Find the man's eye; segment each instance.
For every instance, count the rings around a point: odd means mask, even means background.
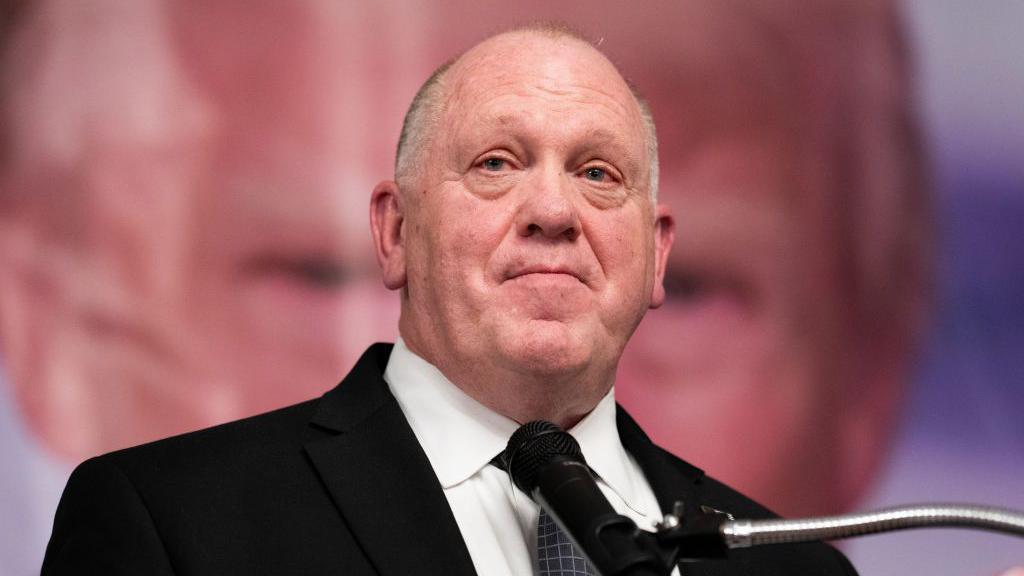
[[[484,169],[490,171],[500,171],[505,167],[507,163],[504,159],[500,158],[487,158],[481,164]]]
[[[602,182],[607,180],[608,176],[607,172],[603,168],[588,168],[584,173],[585,177],[589,180],[597,182]]]

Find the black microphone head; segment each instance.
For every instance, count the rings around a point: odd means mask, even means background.
[[[531,495],[538,484],[538,475],[541,469],[556,456],[566,456],[581,462],[585,462],[578,442],[569,434],[553,423],[541,419],[523,424],[511,437],[507,445],[505,456],[510,476],[517,487],[527,494]]]

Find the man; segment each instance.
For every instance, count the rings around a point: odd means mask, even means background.
[[[407,116],[396,163],[396,180],[379,183],[371,198],[371,225],[385,285],[401,292],[400,341],[393,347],[371,347],[340,386],[321,398],[258,417],[90,460],[76,470],[62,499],[42,573],[53,574],[91,569],[107,573],[192,574],[260,573],[347,574],[523,574],[532,570],[539,510],[490,462],[519,423],[543,417],[573,430],[612,505],[647,528],[677,501],[684,501],[689,519],[702,505],[745,517],[767,515],[761,508],[652,445],[627,415],[615,409],[612,387],[618,358],[645,311],[663,303],[665,264],[673,236],[671,216],[654,202],[657,183],[656,144],[649,115],[610,62],[588,43],[558,28],[534,27],[493,36],[438,71],[419,92]],[[753,549],[720,561],[685,565],[685,574],[852,574],[843,556],[824,545]]]

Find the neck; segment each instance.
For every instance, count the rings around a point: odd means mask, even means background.
[[[590,366],[570,372],[546,372],[502,366],[492,358],[459,358],[449,354],[438,354],[402,333],[406,347],[414,353],[433,365],[458,388],[488,408],[519,423],[524,423],[535,420],[547,420],[565,429],[573,427],[592,410],[609,391],[614,381],[614,369],[597,370]]]

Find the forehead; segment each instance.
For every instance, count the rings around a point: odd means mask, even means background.
[[[588,127],[591,136],[600,139],[615,137],[625,128],[632,136],[641,134],[642,122],[639,107],[628,86],[610,61],[587,43],[569,36],[553,36],[532,32],[514,32],[491,38],[469,51],[456,62],[449,74],[446,107],[449,116],[456,120],[479,121],[509,127],[525,123],[535,116],[547,113],[562,114],[574,119],[590,112],[623,125],[612,127]]]

